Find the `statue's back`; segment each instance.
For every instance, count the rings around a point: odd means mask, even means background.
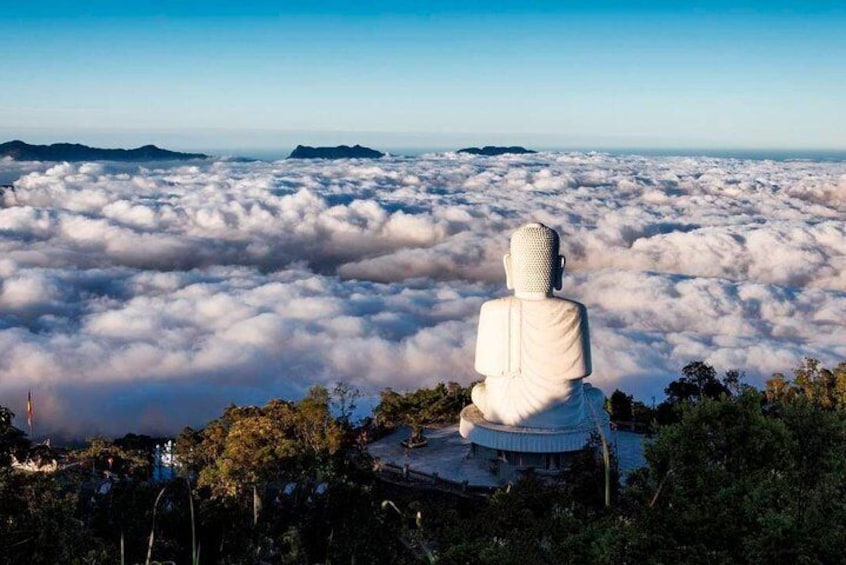
[[[590,342],[586,308],[578,302],[555,297],[538,300],[523,300],[513,296],[486,302],[481,308],[477,340],[475,369],[482,375],[494,377],[517,376],[526,373],[550,382],[573,380],[587,377],[591,372]]]

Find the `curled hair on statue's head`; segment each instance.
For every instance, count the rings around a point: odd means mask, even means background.
[[[548,296],[552,294],[553,289],[561,290],[565,258],[559,254],[560,241],[556,231],[540,223],[528,223],[520,228],[511,236],[510,253],[504,256],[504,262],[508,288],[519,294],[543,295]]]

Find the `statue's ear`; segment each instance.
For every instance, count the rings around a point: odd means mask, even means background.
[[[566,262],[566,258],[562,255],[559,255],[559,262],[556,274],[554,280],[554,286],[556,290],[561,290],[563,283],[563,275]]]
[[[512,266],[511,255],[506,253],[503,257],[503,262],[506,274],[506,285],[509,290],[514,289],[513,281]]]

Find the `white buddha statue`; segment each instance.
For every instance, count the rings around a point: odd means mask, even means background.
[[[580,303],[553,296],[553,288],[561,289],[565,258],[559,254],[559,237],[555,231],[539,223],[529,223],[517,230],[511,238],[510,253],[505,255],[504,260],[508,289],[514,289],[514,296],[485,302],[481,308],[474,368],[487,379],[472,389],[472,401],[488,422],[522,427],[559,429],[580,427],[591,419],[591,408],[601,411],[604,397],[601,391],[581,382],[591,374],[590,343],[586,308]]]

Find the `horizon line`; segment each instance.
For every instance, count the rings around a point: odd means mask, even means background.
[[[332,147],[357,144],[382,151],[391,156],[417,156],[429,153],[453,153],[465,148],[491,146],[504,147],[519,146],[540,153],[599,153],[653,156],[727,157],[782,160],[812,158],[819,160],[846,160],[846,148],[806,147],[756,147],[697,145],[657,146],[653,145],[555,144],[498,143],[456,144],[437,143],[427,144],[387,144],[383,146],[369,142],[357,142],[343,141],[336,143],[306,143],[270,145],[230,144],[223,147],[204,147],[200,144],[176,142],[172,144],[158,140],[152,140],[137,145],[133,143],[109,145],[73,140],[60,140],[42,143],[25,141],[18,136],[0,143],[2,144],[18,141],[33,145],[78,144],[99,149],[135,149],[150,145],[160,148],[185,152],[200,152],[212,157],[252,158],[259,160],[274,155],[284,156],[299,145],[318,147]]]

